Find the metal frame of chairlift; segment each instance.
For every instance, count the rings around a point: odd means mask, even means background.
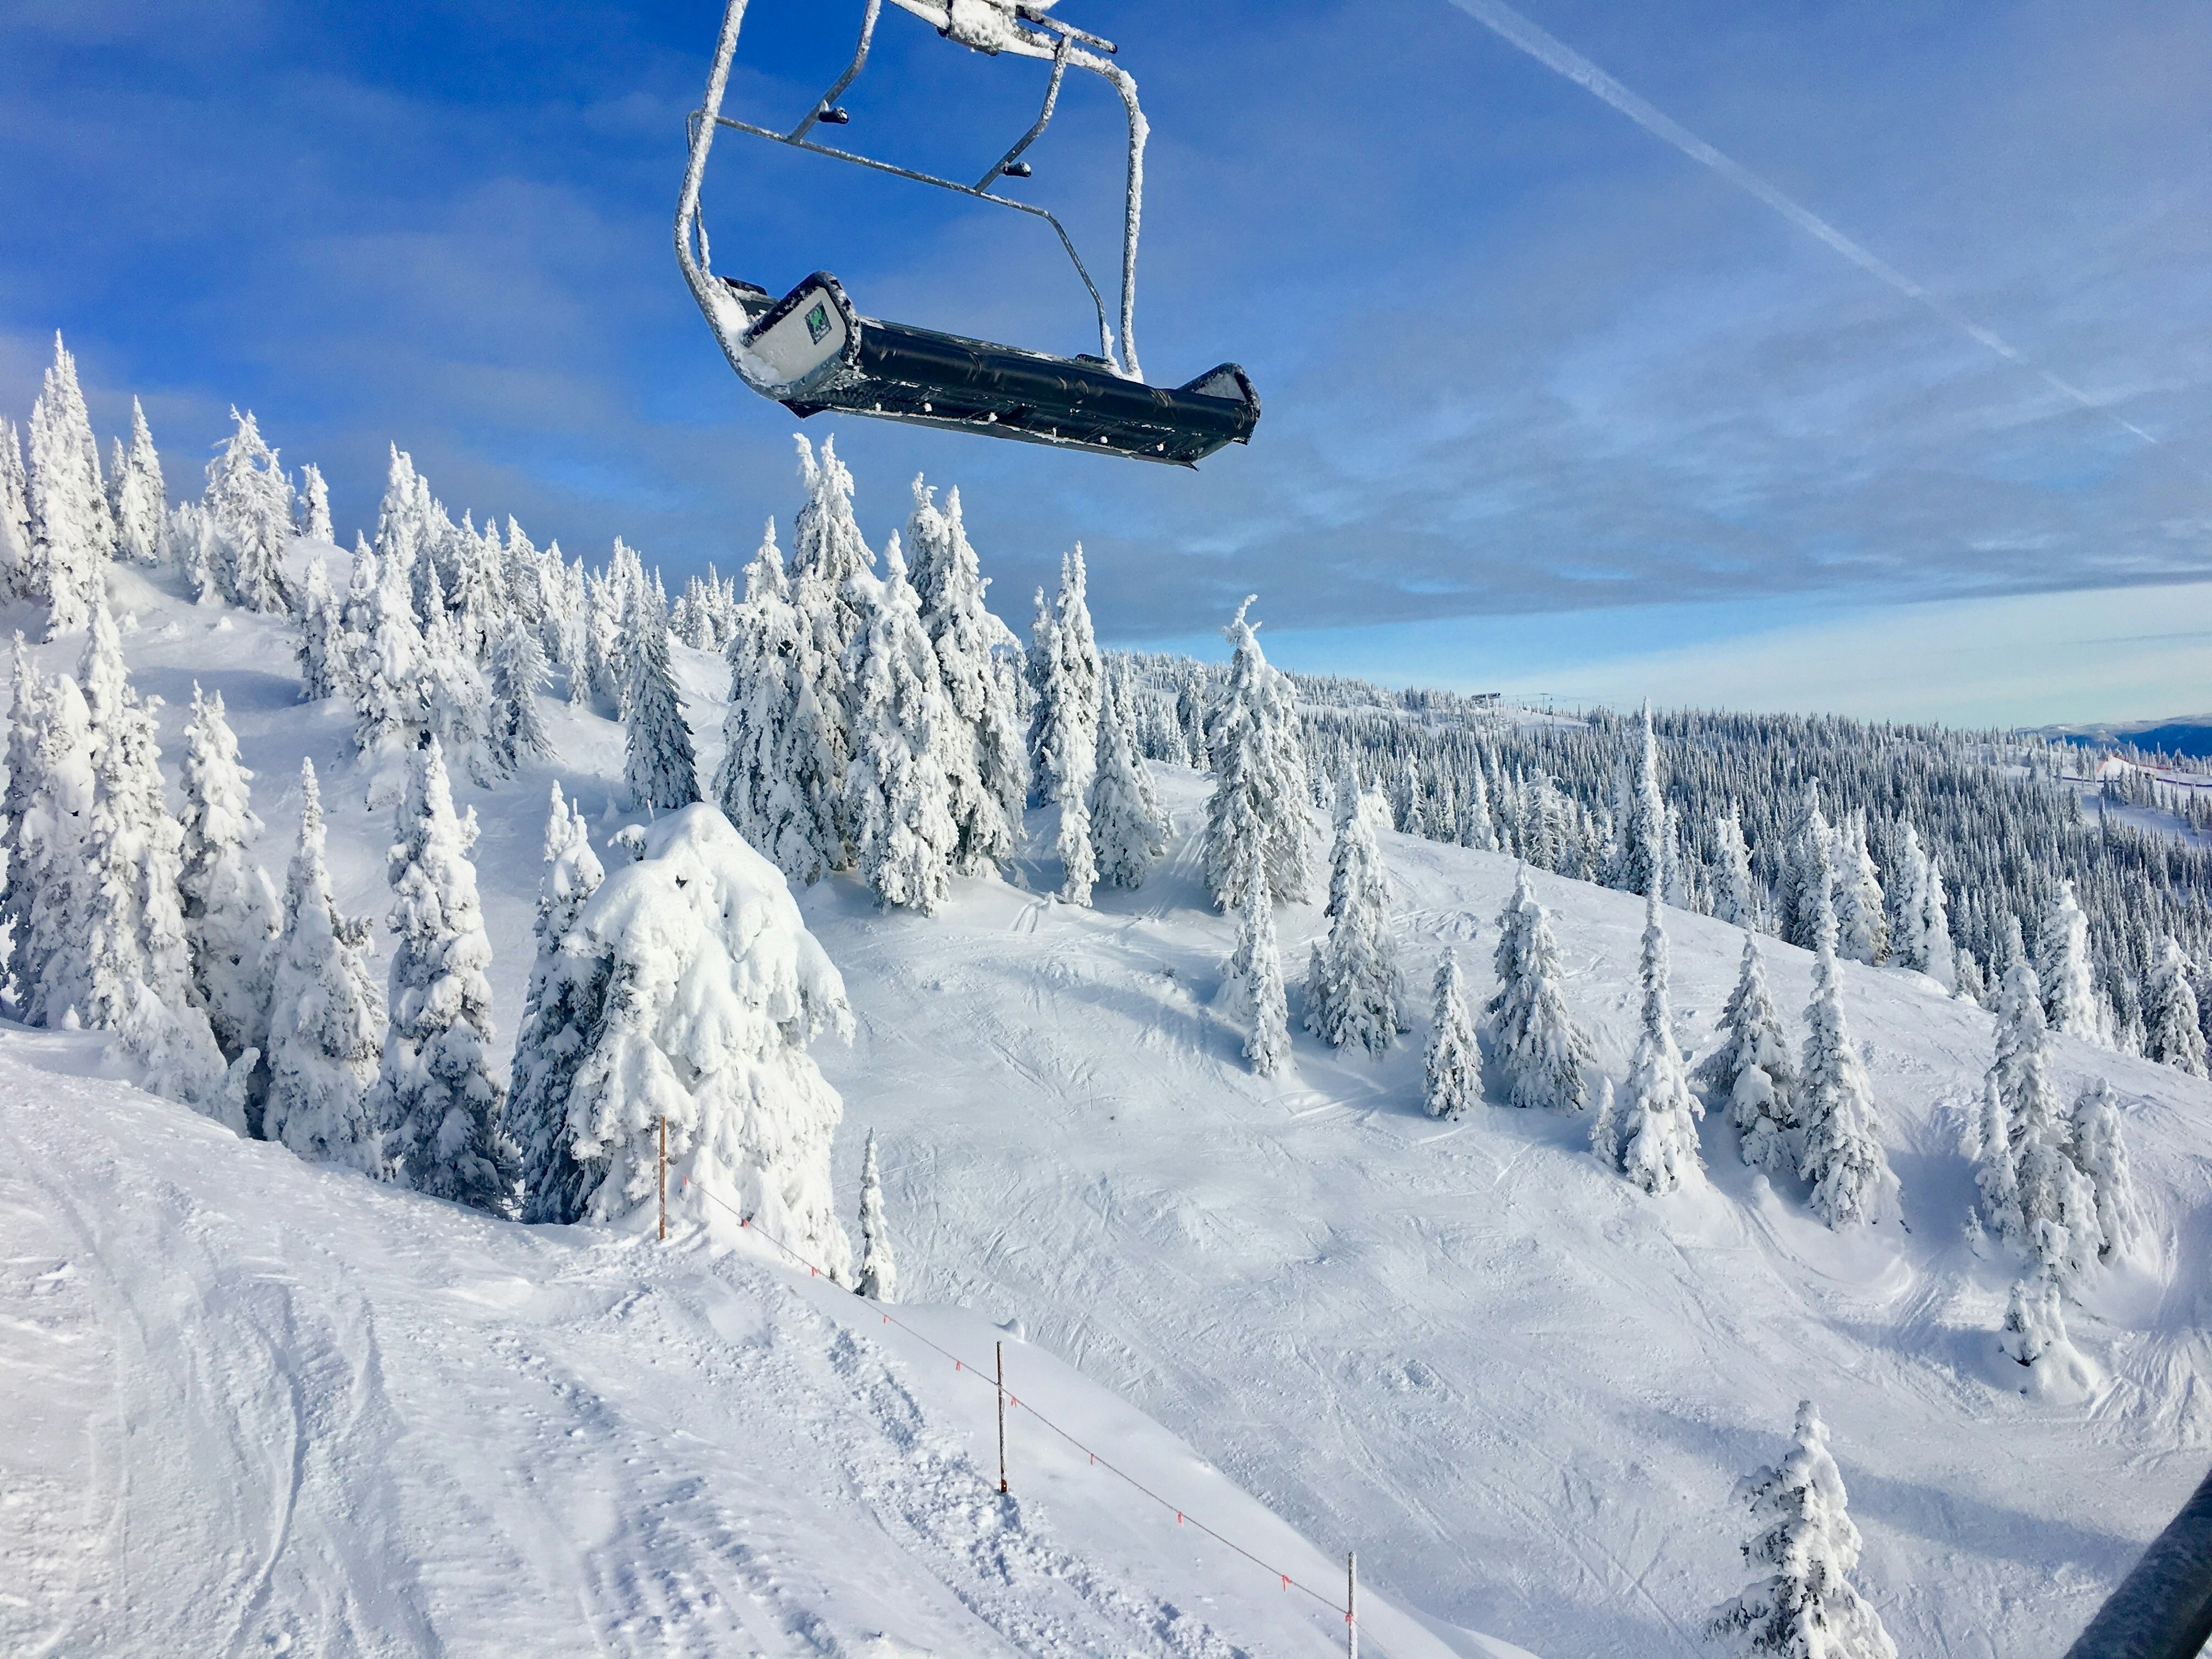
[[[1112,60],[1118,47],[1023,0],[890,0],[956,42],[993,56],[1004,53],[1048,63],[1049,73],[1036,120],[971,185],[816,141],[817,125],[844,125],[849,118],[838,101],[866,68],[884,0],[866,0],[852,61],[793,130],[781,131],[720,112],[748,0],[728,0],[702,107],[689,118],[690,153],[674,227],[679,266],[729,362],[750,387],[805,416],[827,410],[1189,465],[1228,442],[1246,442],[1259,416],[1259,401],[1242,368],[1225,363],[1179,388],[1145,385],[1134,341],[1135,268],[1147,128],[1133,79]],[[834,276],[817,271],[778,301],[759,287],[714,275],[699,199],[714,132],[721,127],[1040,218],[1052,228],[1094,304],[1100,353],[1066,358],[883,321],[858,313]],[[1115,89],[1127,114],[1127,142],[1119,348],[1100,291],[1062,222],[1050,210],[994,191],[998,180],[1030,175],[1024,155],[1048,129],[1070,66],[1097,74]]]

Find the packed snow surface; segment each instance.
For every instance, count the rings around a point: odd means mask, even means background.
[[[1908,973],[1843,964],[1843,992],[1901,1188],[1904,1224],[1831,1234],[1795,1188],[1747,1170],[1719,1110],[1700,1126],[1706,1178],[1655,1200],[1589,1153],[1589,1119],[1483,1105],[1446,1124],[1420,1110],[1426,1015],[1383,1060],[1336,1056],[1300,1030],[1282,1073],[1255,1079],[1217,1003],[1232,925],[1206,902],[1200,842],[1206,780],[1158,770],[1176,833],[1147,885],[1067,907],[1048,851],[1004,882],[959,880],[939,916],[883,913],[848,879],[806,890],[799,905],[848,990],[857,1036],[813,1050],[846,1107],[835,1156],[849,1226],[865,1133],[875,1131],[906,1318],[978,1364],[1005,1339],[1014,1389],[1263,1556],[1335,1594],[1344,1548],[1360,1551],[1365,1645],[1400,1659],[1497,1651],[1475,1629],[1538,1653],[1703,1654],[1705,1620],[1747,1581],[1730,1486],[1781,1455],[1800,1399],[1816,1400],[1867,1544],[1858,1583],[1906,1653],[2058,1653],[2202,1473],[2212,1441],[2203,1291],[2212,1256],[2205,1084],[2060,1039],[2052,1074],[2064,1099],[2098,1076],[2114,1087],[2154,1243],[2066,1310],[2095,1381],[2086,1401],[2037,1398],[1996,1344],[2014,1265],[1966,1244],[1972,1166],[1960,1149],[1992,1048],[1990,1018]],[[854,1298],[759,1251],[498,1223],[258,1146],[105,1078],[94,1037],[0,1029],[0,1648],[13,1653],[1079,1653],[1322,1655],[1341,1648],[1338,1618],[1141,1501],[1017,1415],[1014,1493],[996,1495],[991,1393]],[[141,689],[158,693],[173,775],[192,678],[225,696],[281,866],[305,753],[324,771],[339,905],[381,917],[389,812],[367,811],[342,708],[298,703],[282,624],[185,605],[118,571],[126,652]],[[469,787],[502,1041],[520,1012],[547,782],[556,776],[605,836],[620,827],[620,728],[546,704],[558,760],[491,793]],[[1510,860],[1382,834],[1405,982],[1423,986],[1449,943],[1481,1001]],[[1543,874],[1571,1006],[1617,1083],[1636,1045],[1641,902]],[[1735,929],[1669,909],[1674,1023],[1691,1060],[1709,1051],[1741,947]],[[676,671],[710,772],[726,675],[719,661],[678,647]],[[1794,1043],[1811,990],[1811,957],[1769,941],[1769,980]],[[1278,915],[1294,1011],[1318,908]],[[1050,848],[1050,814],[1031,814],[1028,844]]]

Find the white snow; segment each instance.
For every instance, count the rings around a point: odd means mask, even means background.
[[[862,1137],[876,1132],[904,1320],[978,1365],[1006,1334],[1012,1390],[1196,1515],[1334,1596],[1347,1547],[1360,1551],[1365,1645],[1396,1659],[1500,1652],[1476,1628],[1540,1653],[1705,1654],[1703,1622],[1744,1580],[1726,1498],[1738,1475],[1781,1456],[1797,1401],[1817,1399],[1865,1541],[1855,1580],[1905,1653],[2060,1652],[2212,1456],[2209,1085],[2174,1071],[2054,1037],[2051,1082],[2063,1101],[2103,1077],[2115,1092],[2148,1243],[2134,1261],[2094,1273],[2064,1322],[2098,1378],[2086,1402],[2033,1396],[1996,1341],[2018,1258],[1965,1240],[1973,1172],[1962,1148],[1992,1048],[1991,1019],[1912,973],[1840,964],[1906,1224],[1829,1233],[1796,1188],[1744,1167],[1723,1111],[1700,1126],[1707,1182],[1654,1200],[1589,1156],[1587,1116],[1477,1107],[1446,1123],[1422,1110],[1423,1024],[1379,1060],[1298,1036],[1280,1073],[1254,1076],[1215,1000],[1234,923],[1210,903],[1203,873],[1205,778],[1159,768],[1154,781],[1178,828],[1144,887],[1065,906],[1048,850],[1006,883],[958,877],[939,916],[885,914],[849,878],[804,890],[799,908],[846,982],[858,1035],[812,1050],[846,1107],[834,1158],[845,1224],[856,1221]],[[296,1158],[112,1082],[96,1036],[0,1030],[0,1649],[13,1653],[1064,1653],[1322,1656],[1342,1649],[1341,1620],[1135,1497],[1016,1411],[1012,1500],[996,1496],[992,1394],[859,1301],[758,1251],[501,1223]],[[256,784],[263,863],[280,872],[295,826],[300,757],[323,773],[340,908],[382,915],[389,811],[367,811],[343,706],[296,704],[289,630],[267,617],[193,606],[120,568],[110,573],[137,688],[156,695],[173,773],[192,678],[222,695]],[[547,702],[555,752],[493,792],[456,781],[483,826],[477,850],[499,1032],[511,1036],[523,1001],[548,786],[557,776],[602,841],[622,824],[620,726]],[[1512,861],[1384,833],[1394,944],[1413,984],[1455,944],[1479,1002]],[[1566,1003],[1617,1083],[1638,1040],[1638,900],[1538,873],[1562,953]],[[1741,951],[1735,928],[1669,910],[1674,1024],[1689,1059],[1707,1052]],[[673,666],[708,766],[727,678],[720,660],[678,644]],[[1811,956],[1770,944],[1768,976],[1790,1041],[1802,1036]],[[1306,903],[1277,912],[1282,960],[1302,964],[1323,921]]]

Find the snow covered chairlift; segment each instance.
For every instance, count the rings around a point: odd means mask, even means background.
[[[722,115],[721,106],[747,0],[729,0],[702,107],[690,118],[690,149],[674,228],[679,266],[728,360],[747,385],[803,417],[827,410],[1190,466],[1229,442],[1249,442],[1261,404],[1242,368],[1227,362],[1177,388],[1152,387],[1140,375],[1133,336],[1134,276],[1146,128],[1133,80],[1111,60],[1115,46],[1048,15],[1048,0],[890,0],[972,50],[1049,61],[1049,77],[1037,120],[974,185],[964,185],[811,140],[817,125],[844,125],[849,118],[837,102],[864,68],[884,0],[867,0],[852,63],[795,128],[785,133]],[[1100,354],[1064,357],[862,316],[833,275],[817,271],[779,301],[759,287],[713,273],[699,199],[708,151],[720,126],[1041,217],[1054,228],[1097,310]],[[1100,294],[1064,228],[1050,210],[993,192],[998,179],[1030,176],[1022,155],[1046,129],[1070,65],[1099,74],[1121,94],[1128,118],[1128,144],[1119,353]]]

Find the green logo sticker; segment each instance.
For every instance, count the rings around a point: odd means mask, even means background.
[[[825,305],[818,303],[805,314],[805,321],[812,343],[819,343],[830,331],[830,321]]]

